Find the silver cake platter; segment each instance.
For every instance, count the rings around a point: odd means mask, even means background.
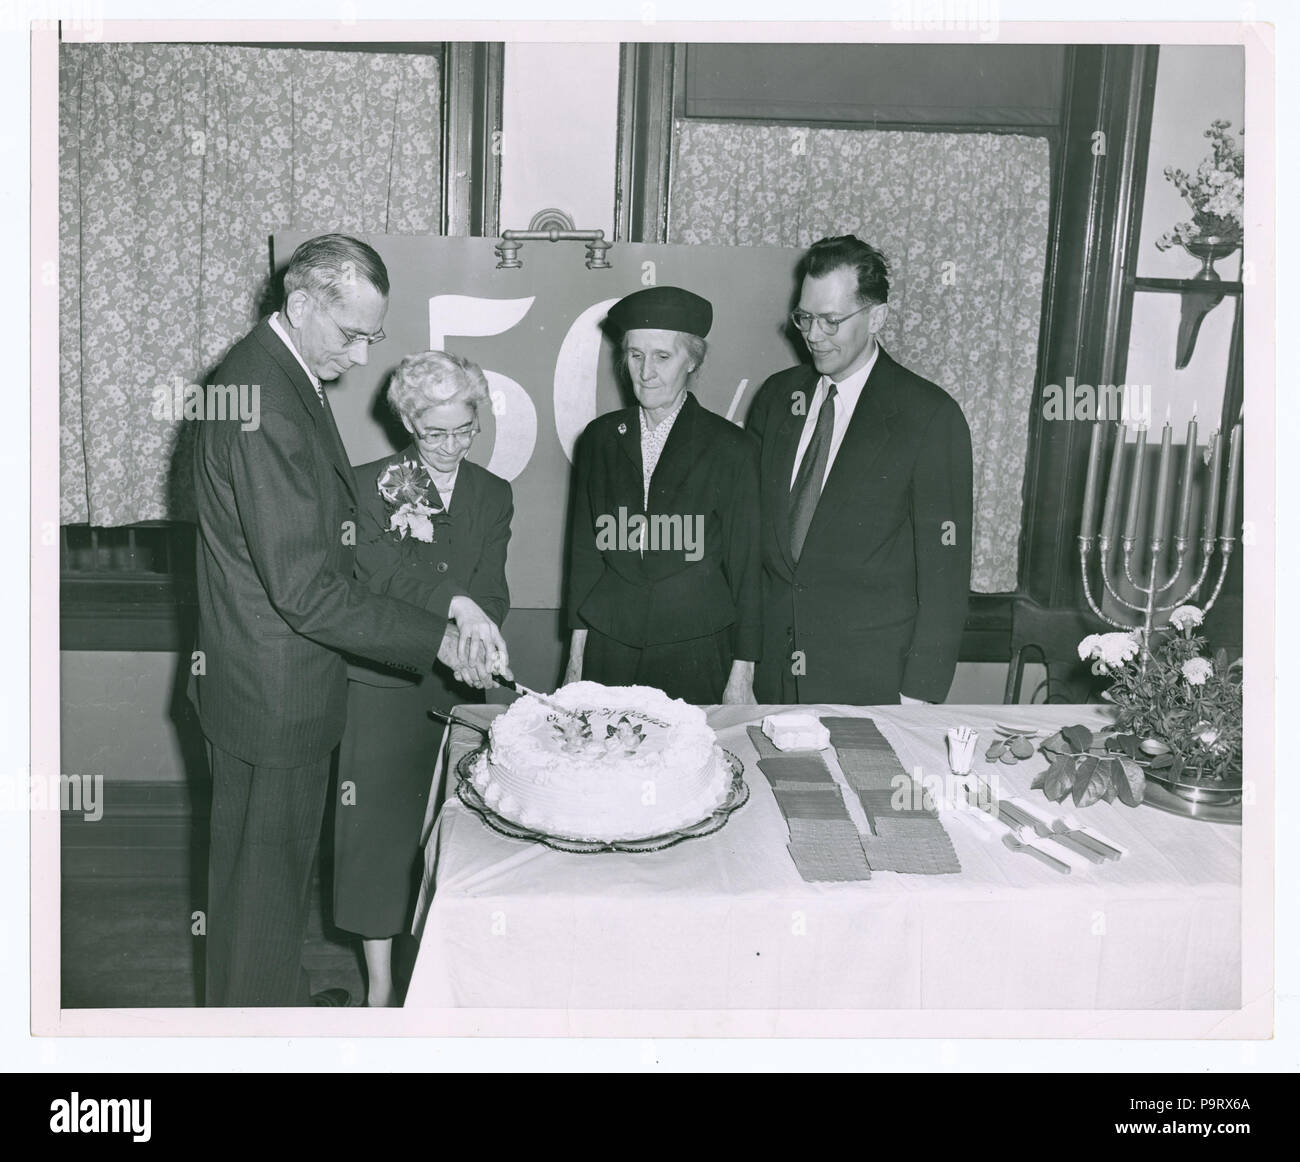
[[[606,852],[624,852],[639,853],[661,851],[684,841],[713,834],[724,826],[732,813],[744,805],[749,797],[749,789],[744,779],[744,764],[730,751],[723,750],[732,776],[726,799],[715,811],[694,825],[662,835],[631,840],[599,841],[569,839],[541,833],[504,818],[489,807],[472,781],[473,766],[487,750],[487,742],[463,756],[457,764],[457,797],[491,829],[507,837],[541,844],[558,851],[580,854],[596,854]]]

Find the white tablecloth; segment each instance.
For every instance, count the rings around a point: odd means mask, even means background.
[[[1098,803],[1074,814],[1129,850],[1124,859],[1061,875],[1028,856],[1011,852],[962,810],[939,808],[963,868],[958,875],[927,876],[875,871],[867,883],[804,883],[789,856],[787,828],[744,729],[778,707],[716,707],[708,715],[722,745],[744,760],[751,797],[720,832],[657,853],[577,855],[499,836],[449,794],[429,838],[416,923],[422,941],[406,1001],[408,1007],[672,1009],[906,1008],[1019,1009],[1236,1009],[1240,1004],[1241,828],[1175,817],[1153,808]],[[930,779],[945,777],[947,727],[969,723],[982,733],[975,771],[998,776],[1001,794],[1030,794],[1035,805],[1065,813],[1028,787],[1045,763],[1041,756],[1014,766],[982,762],[994,722],[1009,717],[1050,730],[1075,721],[1095,727],[1104,721],[1101,707],[908,706],[859,708],[823,705],[820,713],[872,717],[908,771]],[[449,749],[451,762],[478,737],[459,727]],[[462,707],[460,715],[484,724],[500,708]]]

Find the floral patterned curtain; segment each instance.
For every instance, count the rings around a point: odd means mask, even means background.
[[[670,201],[669,242],[807,247],[822,236],[852,233],[880,248],[891,263],[891,311],[881,341],[902,364],[947,389],[962,406],[972,432],[975,476],[972,588],[980,593],[1015,590],[1030,409],[1034,389],[1044,269],[1047,256],[1050,182],[1048,142],[1043,138],[1001,134],[842,130],[681,120],[676,127]]]
[[[247,48],[235,46],[133,43],[63,45],[60,60],[61,520],[111,526],[151,519],[192,517],[182,425],[156,404],[156,386],[204,381],[231,344],[255,324],[268,278],[268,237],[278,229],[436,234],[440,220],[440,84],[435,56]]]

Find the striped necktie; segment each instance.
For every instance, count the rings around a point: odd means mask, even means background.
[[[832,381],[829,385],[817,417],[812,437],[806,449],[790,493],[791,546],[794,559],[798,561],[819,499],[829,457],[834,421],[834,402],[838,388]]]

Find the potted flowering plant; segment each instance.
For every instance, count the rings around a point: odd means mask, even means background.
[[[1181,606],[1173,611],[1168,628],[1156,631],[1144,660],[1139,636],[1134,632],[1089,635],[1079,643],[1080,658],[1091,662],[1094,674],[1111,676],[1112,684],[1103,696],[1117,708],[1116,724],[1096,739],[1085,726],[1070,726],[1045,741],[1040,748],[1051,763],[1034,785],[1056,802],[1071,794],[1080,807],[1102,798],[1136,805],[1143,800],[1147,777],[1189,802],[1232,803],[1240,797],[1242,760],[1242,674],[1240,661],[1229,662],[1223,649],[1212,658],[1204,656],[1205,640],[1193,632],[1204,620],[1196,606]]]
[[[1202,261],[1202,269],[1196,277],[1202,279],[1217,279],[1211,263],[1231,253],[1243,243],[1244,153],[1228,131],[1232,123],[1216,119],[1204,133],[1212,142],[1212,152],[1203,159],[1192,174],[1177,168],[1167,166],[1163,172],[1193,209],[1192,220],[1180,222],[1155,241],[1162,252],[1177,244]]]

